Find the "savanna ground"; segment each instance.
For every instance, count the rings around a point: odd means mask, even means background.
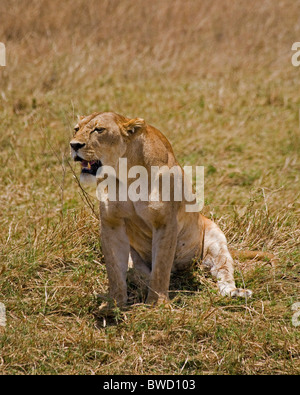
[[[0,39],[7,47],[7,67],[0,67],[0,163],[1,167],[0,258],[0,300],[7,308],[7,327],[0,329],[0,374],[296,374],[300,372],[299,348],[300,328],[292,325],[292,304],[299,301],[299,153],[300,147],[299,110],[300,106],[299,87],[300,69],[291,65],[292,43],[300,40],[300,3],[290,0],[277,2],[269,0],[237,1],[79,0],[62,2],[58,0],[1,0],[0,5]],[[233,300],[218,296],[215,281],[199,266],[186,276],[172,277],[171,308],[166,306],[151,308],[143,304],[137,289],[130,283],[131,298],[134,303],[127,311],[116,310],[114,321],[96,317],[100,302],[95,295],[107,293],[107,281],[97,222],[98,204],[91,191],[85,198],[72,173],[79,174],[79,168],[70,161],[68,144],[77,115],[112,110],[131,117],[141,117],[164,132],[171,142],[181,164],[205,166],[205,214],[221,225],[233,249],[258,249],[274,253],[279,258],[275,268],[268,262],[236,261],[237,284],[254,290],[252,300]]]

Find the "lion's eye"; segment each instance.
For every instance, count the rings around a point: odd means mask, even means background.
[[[106,128],[97,127],[92,131],[95,132],[96,131],[97,133],[101,133],[106,130],[104,129]]]
[[[79,127],[75,127],[74,130],[75,133],[79,131]]]

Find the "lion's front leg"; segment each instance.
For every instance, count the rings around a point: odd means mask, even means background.
[[[113,223],[101,220],[101,239],[102,251],[104,255],[107,271],[109,283],[109,296],[120,306],[126,304],[127,300],[127,290],[126,277],[130,247],[128,238],[126,232],[124,221],[118,221],[118,223]]]
[[[177,226],[175,221],[170,221],[170,223],[154,230],[152,242],[152,270],[150,276],[149,288],[147,300],[147,303],[155,303],[159,301],[164,301],[168,300],[168,296],[171,271],[174,260],[177,238]]]

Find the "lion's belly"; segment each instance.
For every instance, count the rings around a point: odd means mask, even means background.
[[[201,239],[201,230],[196,223],[189,223],[182,227],[178,235],[177,242],[177,246],[175,254],[174,263],[172,269],[173,272],[180,270],[184,270],[191,266],[194,260],[195,259],[199,258],[202,250]]]
[[[172,271],[183,270],[192,265],[194,259],[199,257],[202,249],[201,242],[201,225],[199,229],[199,221],[186,221],[178,231],[177,243]],[[147,223],[143,221],[140,217],[136,217],[133,219],[126,219],[126,229],[130,244],[145,262],[151,266],[152,258],[152,230]]]

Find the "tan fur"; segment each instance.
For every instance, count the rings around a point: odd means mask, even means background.
[[[108,274],[110,296],[120,305],[124,305],[127,301],[126,275],[130,255],[134,268],[148,278],[148,293],[147,302],[151,303],[168,297],[170,277],[171,271],[183,270],[191,266],[194,259],[202,259],[203,263],[217,279],[221,295],[251,297],[251,291],[236,288],[233,276],[233,260],[228,250],[225,236],[217,225],[199,213],[185,212],[185,202],[151,202],[135,201],[100,202],[101,241]],[[86,161],[101,160],[102,164],[113,166],[118,174],[118,158],[127,158],[129,168],[136,165],[144,166],[150,175],[151,166],[166,166],[171,167],[178,164],[169,141],[162,133],[139,118],[129,119],[117,114],[111,113],[95,113],[89,116],[80,118],[77,126],[78,130],[71,143],[86,143],[84,147],[77,152]],[[106,128],[102,134],[92,133],[96,126]]]

